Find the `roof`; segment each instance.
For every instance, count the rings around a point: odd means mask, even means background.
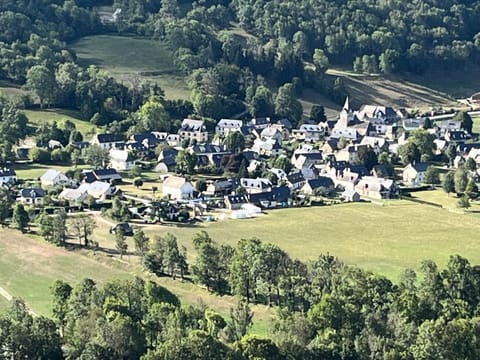
[[[225,200],[229,200],[227,201],[231,204],[241,204],[248,203],[248,202],[247,198],[243,195],[229,195],[225,197]]]
[[[0,168],[0,177],[15,176],[16,176],[16,172],[11,168]]]
[[[226,148],[224,145],[219,145],[205,144],[203,145],[195,145],[191,147],[191,150],[196,154],[211,154],[226,153],[230,153]]]
[[[302,173],[300,172],[296,172],[288,175],[287,176],[287,181],[292,184],[299,183],[305,181],[305,179]]]
[[[40,178],[40,180],[43,182],[52,181],[58,176],[62,174],[60,171],[52,169],[48,169]]]
[[[359,174],[361,176],[365,176],[369,174],[369,172],[367,168],[365,166],[361,165],[350,165],[349,168],[350,172]]]
[[[263,189],[268,188],[272,186],[271,181],[265,178],[254,178],[256,179],[250,178],[242,178],[240,179],[240,183],[243,187],[250,188],[256,188]]]
[[[429,165],[429,163],[425,162],[416,162],[412,164],[409,164],[418,172],[425,172],[427,169]]]
[[[217,123],[217,127],[222,128],[240,128],[243,126],[243,122],[242,120],[228,119],[222,119]]]
[[[290,130],[294,127],[293,126],[292,124],[288,119],[284,118],[285,119],[282,119],[278,121],[277,120],[277,125],[278,124]]]
[[[21,197],[26,198],[41,198],[45,197],[45,192],[43,189],[39,188],[25,188],[21,190]]]
[[[321,176],[316,179],[312,179],[307,181],[307,183],[310,187],[311,189],[315,189],[321,187],[332,188],[336,187],[334,185],[334,183],[331,178]]]
[[[253,118],[251,121],[251,122],[254,126],[265,125],[270,124],[270,118],[268,117],[260,117],[258,118]]]
[[[163,185],[164,188],[167,187],[180,189],[187,181],[185,178],[173,175],[168,177],[164,180]]]
[[[105,133],[101,134],[96,134],[96,137],[99,143],[106,143],[121,142],[123,141],[123,137],[120,135],[118,134]]]
[[[188,131],[197,132],[206,131],[203,120],[185,119],[184,119],[181,125],[180,131]]]
[[[85,187],[80,186],[79,188],[75,189],[70,188],[66,188],[59,194],[59,198],[67,200],[74,200],[72,201],[78,200],[81,196],[87,192]]]
[[[123,150],[113,149],[112,148],[109,152],[109,155],[110,159],[111,159],[119,161],[125,161],[129,162],[134,161],[134,158],[131,152]]]
[[[118,174],[116,170],[112,168],[109,168],[105,169],[99,169],[93,170],[93,174],[96,178],[98,180],[106,179],[110,179],[121,180],[122,178],[120,174]]]

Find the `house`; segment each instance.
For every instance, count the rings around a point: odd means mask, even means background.
[[[229,195],[224,197],[224,199],[225,207],[229,210],[237,210],[241,209],[243,205],[248,203],[248,200],[246,196],[242,195]]]
[[[115,182],[117,183],[122,181],[122,178],[120,174],[114,169],[110,168],[105,168],[107,169],[96,169],[92,171],[92,174],[95,180],[106,182]]]
[[[245,189],[248,194],[254,193],[258,193],[270,191],[272,187],[271,181],[265,178],[241,178],[240,181],[240,185]]]
[[[417,185],[421,184],[425,182],[425,174],[429,165],[428,163],[424,162],[416,162],[407,165],[404,169],[402,175],[404,183],[413,185]]]
[[[323,154],[324,153],[327,154],[331,154],[335,153],[338,149],[338,145],[339,139],[333,138],[329,138],[324,144],[321,149]]]
[[[81,194],[84,193],[94,198],[99,201],[103,201],[107,200],[116,193],[117,189],[115,186],[111,186],[109,183],[101,181],[95,181],[91,183],[82,183],[77,190],[77,194]],[[68,193],[63,195],[71,196],[75,196],[75,193]]]
[[[186,179],[182,177],[176,176],[171,175],[166,178],[163,183],[163,196],[167,196],[171,199],[181,200],[188,199],[192,199],[193,197],[194,189],[192,183]]]
[[[257,193],[248,194],[248,198],[250,203],[260,207],[261,208],[275,208],[279,206],[286,207],[290,198],[290,189],[286,186],[277,186],[279,187],[274,187],[269,191]]]
[[[215,129],[215,133],[221,137],[222,137],[226,136],[232,132],[238,131],[240,132],[243,125],[243,121],[241,120],[225,119],[221,119],[217,124]]]
[[[354,190],[346,190],[341,194],[341,198],[346,202],[356,202],[360,201],[360,196],[358,192]]]
[[[355,191],[356,191],[362,196],[377,199],[388,199],[396,196],[396,188],[393,180],[382,178],[375,177],[371,176],[364,176],[358,183],[355,187]]]
[[[181,144],[181,136],[177,134],[168,134],[165,140],[169,146],[173,146],[173,147],[182,145]]]
[[[125,222],[126,223],[120,223],[110,228],[110,233],[113,234],[120,230],[123,232],[124,236],[129,236],[129,237],[134,235],[134,231],[130,224]]]
[[[467,133],[463,131],[457,130],[447,130],[444,136],[446,141],[450,142],[459,143],[464,143],[467,139]]]
[[[220,166],[221,160],[225,155],[230,155],[232,152],[228,151],[224,145],[202,144],[204,145],[195,145],[189,148],[189,151],[197,156],[198,161],[197,166],[208,166],[206,165]]]
[[[0,168],[0,185],[11,184],[15,184],[16,180],[17,180],[16,173],[12,168]]]
[[[207,181],[207,188],[205,192],[206,194],[211,195],[226,195],[232,192],[233,191],[235,186],[235,182],[231,180],[223,180],[219,179],[221,180],[213,180]]]
[[[292,192],[295,191],[299,190],[305,185],[306,181],[302,173],[303,172],[295,172],[288,175],[287,176],[286,183]]]
[[[46,194],[44,190],[40,188],[25,188],[20,191],[20,195],[18,199],[16,200],[24,204],[35,205],[40,205],[42,204]]]
[[[369,146],[377,155],[381,152],[389,150],[388,149],[388,143],[386,139],[381,137],[366,136],[364,137],[363,137],[360,143],[360,145],[362,145]]]
[[[333,191],[335,187],[334,183],[331,178],[327,177],[321,176],[316,179],[307,180],[305,184],[301,189],[301,191],[305,194],[310,194],[308,195],[314,194],[315,190],[316,190],[320,188],[324,188],[328,190],[329,191]]]
[[[155,132],[150,132],[146,133],[136,134],[130,136],[128,144],[141,144],[148,149],[154,148],[159,144],[166,139],[167,133]]]
[[[184,119],[178,132],[180,136],[181,140],[191,140],[193,139],[200,143],[205,143],[208,139],[208,133],[204,124],[204,120]]]
[[[281,144],[283,140],[283,136],[282,132],[278,128],[271,126],[262,130],[260,134],[261,139],[266,140],[272,140],[280,144]]]
[[[250,125],[254,127],[257,130],[262,130],[270,126],[271,122],[269,117],[262,117],[258,118],[253,118],[250,123]]]
[[[303,124],[298,128],[300,129],[294,129],[292,132],[293,137],[297,139],[298,140],[302,140],[308,142],[315,142],[321,139],[324,134],[324,129],[318,125],[314,124]]]
[[[110,163],[110,167],[116,170],[123,171],[132,169],[135,165],[135,159],[132,152],[124,150],[114,149],[110,149],[109,153]]]
[[[382,178],[386,178],[390,176],[390,174],[388,169],[384,164],[381,164],[373,166],[371,173],[371,175],[377,177]]]
[[[52,169],[48,169],[40,178],[41,185],[42,187],[57,186],[69,186],[73,185],[74,181],[69,178],[61,172],[57,170]]]
[[[259,138],[258,138],[254,140],[254,143],[251,149],[259,155],[272,156],[277,156],[281,155],[284,151],[280,145],[275,141],[277,140],[271,139],[264,140]]]
[[[80,186],[80,187],[76,189],[70,188],[65,188],[58,196],[59,199],[64,200],[71,202],[81,203],[85,200],[88,194],[86,189],[84,187]]]
[[[124,144],[124,140],[122,136],[117,134],[105,133],[101,134],[95,134],[91,142],[92,145],[96,145],[104,149],[121,148]]]

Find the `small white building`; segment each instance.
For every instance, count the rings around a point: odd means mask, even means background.
[[[41,185],[42,187],[57,186],[71,186],[73,183],[73,181],[61,172],[57,170],[52,169],[48,169],[40,178]]]
[[[182,177],[170,175],[164,180],[163,185],[163,196],[167,196],[172,199],[180,200],[187,199],[192,199],[194,190],[193,185],[186,179]]]
[[[413,185],[417,185],[421,184],[425,182],[425,175],[428,167],[428,163],[422,162],[418,162],[413,164],[409,164],[404,168],[402,176],[403,178],[403,182],[407,184]]]
[[[221,119],[217,124],[215,129],[215,133],[221,137],[226,136],[232,132],[239,131],[240,131],[243,125],[243,124],[242,120],[226,119]]]
[[[135,165],[135,159],[130,151],[115,149],[110,149],[109,153],[110,163],[110,167],[119,171],[123,171],[132,169]]]
[[[0,185],[9,184],[13,184],[16,182],[17,176],[16,178],[16,173],[13,169],[9,168],[0,168]]]

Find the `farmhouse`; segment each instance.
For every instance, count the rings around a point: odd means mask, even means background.
[[[71,202],[76,202],[80,203],[84,201],[86,198],[88,194],[86,189],[81,186],[80,187],[76,189],[70,188],[65,188],[58,196],[59,199],[65,200]]]
[[[316,179],[307,180],[304,186],[302,187],[301,192],[302,192],[309,195],[314,194],[317,189],[323,188],[327,190],[328,191],[333,191],[335,187],[334,183],[331,178],[321,176]]]
[[[17,178],[16,176],[16,172],[11,168],[0,168],[0,185],[9,184],[13,184],[15,183]]]
[[[394,181],[392,180],[374,177],[372,176],[364,176],[358,183],[355,187],[355,190],[362,196],[377,199],[388,199],[395,196],[395,190]]]
[[[108,169],[96,169],[92,172],[95,179],[99,181],[110,182],[119,182],[123,181],[121,176],[116,170],[111,168],[106,168]]]
[[[74,182],[61,172],[57,170],[52,169],[48,169],[40,178],[41,185],[42,187],[57,186],[71,186]]]
[[[418,185],[425,182],[425,174],[427,170],[429,164],[425,162],[417,162],[412,164],[408,164],[404,169],[402,175],[404,183],[414,185]]]
[[[243,195],[227,195],[229,196],[225,196],[224,200],[225,206],[228,210],[238,210],[242,208],[242,206],[248,203],[248,199]]]
[[[163,183],[163,196],[167,196],[171,199],[181,200],[188,199],[192,199],[194,190],[193,186],[186,178],[171,175],[166,178]]]
[[[215,133],[221,137],[226,136],[232,132],[239,131],[241,131],[243,124],[242,120],[222,119],[217,123],[215,130]]]
[[[241,186],[245,189],[248,194],[254,193],[258,193],[270,191],[272,186],[271,181],[265,178],[241,178],[240,181]]]

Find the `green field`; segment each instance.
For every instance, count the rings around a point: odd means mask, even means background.
[[[47,110],[25,110],[24,112],[27,117],[29,121],[29,125],[34,127],[38,127],[43,121],[49,123],[56,122],[60,126],[64,121],[68,119],[74,123],[78,131],[82,133],[87,140],[96,132],[97,127],[87,121],[80,118],[78,113],[71,111],[60,109],[49,109]]]
[[[155,80],[164,90],[167,97],[172,99],[183,98],[188,99],[190,94],[183,76],[177,71],[174,64],[172,51],[164,44],[159,41],[140,38],[109,35],[98,35],[83,38],[71,45],[78,57],[79,63],[84,66],[94,65],[109,72],[113,76],[120,80],[130,83],[143,79]]]
[[[15,163],[14,168],[18,178],[23,179],[37,179],[43,175],[47,170],[51,169],[55,169],[64,173],[69,170],[75,167],[67,165],[66,166],[56,165],[35,164],[27,163]],[[87,164],[82,166],[82,165],[78,168],[88,168]]]
[[[354,264],[397,280],[405,268],[418,269],[422,260],[431,259],[444,266],[451,254],[460,254],[469,258],[473,263],[480,264],[480,241],[478,236],[480,229],[480,222],[477,216],[453,213],[449,211],[402,200],[386,202],[384,206],[365,203],[337,205],[338,206],[278,210],[272,211],[265,215],[255,219],[219,221],[192,228],[163,228],[149,233],[163,234],[168,231],[176,235],[181,243],[186,246],[191,255],[193,251],[191,243],[192,235],[201,230],[206,230],[214,240],[234,245],[239,239],[254,237],[277,244],[292,256],[305,260],[313,260],[323,253],[333,254],[349,264]]]
[[[457,208],[457,203],[459,199],[455,194],[451,194],[447,195],[443,190],[438,189],[433,191],[423,191],[412,193],[412,197],[422,200],[438,204],[449,210],[461,212],[462,210]],[[480,202],[476,200],[470,202],[471,207],[466,210],[471,211],[480,212]]]

